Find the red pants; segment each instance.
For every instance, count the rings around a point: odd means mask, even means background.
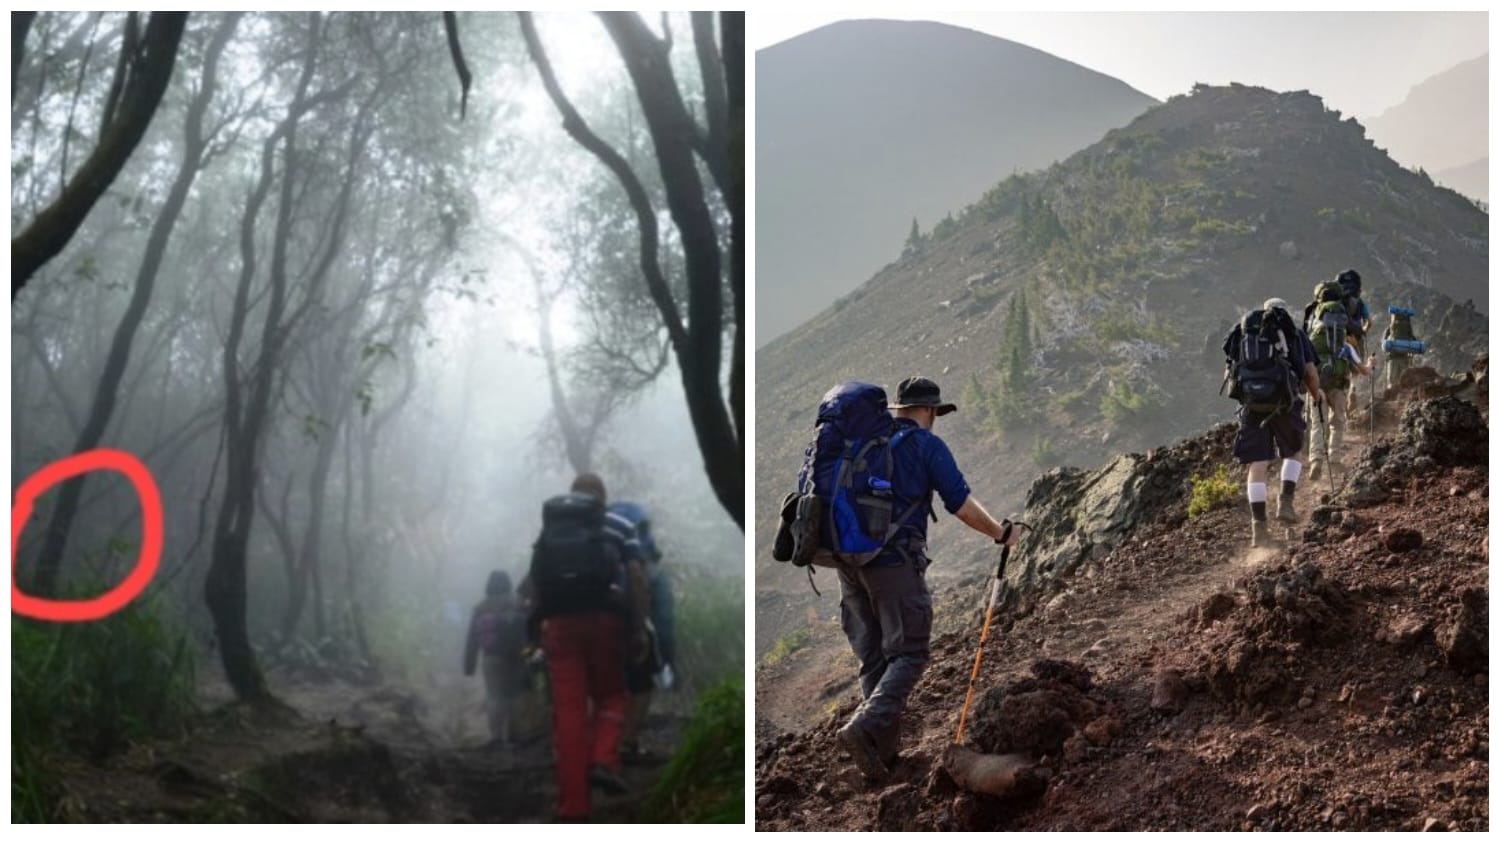
[[[551,617],[546,620],[542,638],[549,671],[554,714],[553,739],[559,798],[557,812],[558,819],[586,819],[590,811],[589,769],[596,764],[617,773],[620,769],[619,744],[628,703],[624,680],[624,628],[621,618],[612,612]]]

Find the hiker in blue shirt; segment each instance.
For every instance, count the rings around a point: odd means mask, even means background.
[[[631,697],[630,706],[621,740],[621,759],[628,765],[662,760],[642,746],[641,735],[650,707],[653,691],[656,687],[669,688],[675,659],[674,600],[669,580],[661,564],[662,554],[655,541],[650,514],[643,505],[628,501],[618,501],[609,506],[610,517],[622,519],[631,525],[635,551],[638,556],[648,598],[647,629],[650,642],[646,658],[630,661],[626,667],[626,685]]]
[[[926,552],[926,535],[934,492],[941,498],[945,509],[971,528],[999,541],[1004,529],[974,498],[946,443],[930,431],[937,417],[955,411],[956,405],[942,402],[938,385],[930,379],[915,376],[900,382],[894,404],[896,431],[909,430],[894,447],[893,511],[906,512],[915,505],[914,515],[906,520],[881,554],[864,567],[839,567],[841,625],[860,664],[862,703],[836,737],[863,773],[874,780],[887,776],[897,754],[901,716],[907,698],[928,664],[933,604],[924,576],[930,562]]]

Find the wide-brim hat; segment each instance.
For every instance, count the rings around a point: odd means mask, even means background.
[[[889,405],[890,409],[902,409],[914,407],[933,407],[939,416],[954,412],[957,408],[955,404],[942,402],[938,385],[930,379],[923,377],[914,377],[904,380],[898,385],[895,402]]]

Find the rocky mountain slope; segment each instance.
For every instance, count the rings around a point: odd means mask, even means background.
[[[757,353],[756,447],[758,652],[809,611],[827,616],[833,602],[814,603],[800,574],[768,560],[778,504],[794,477],[820,395],[833,383],[854,377],[893,385],[909,374],[933,376],[961,408],[938,423],[980,500],[1001,514],[1020,510],[1028,483],[1039,471],[1065,464],[1088,469],[1125,450],[1143,451],[1232,417],[1236,405],[1217,394],[1223,370],[1220,339],[1246,310],[1275,294],[1300,306],[1316,283],[1351,265],[1362,272],[1369,304],[1380,314],[1392,302],[1417,308],[1417,331],[1438,348],[1426,361],[1444,372],[1462,369],[1488,344],[1488,216],[1469,200],[1394,162],[1370,141],[1359,124],[1327,109],[1316,95],[1236,86],[1200,88],[1157,107],[1048,170],[1007,178],[839,302]],[[943,576],[981,568],[989,545],[952,522],[933,527],[934,571]]]
[[[757,347],[780,335],[855,287],[898,252],[914,217],[927,229],[951,210],[976,200],[988,184],[1014,171],[1041,168],[1087,145],[1111,128],[1123,125],[1156,101],[1120,81],[1017,43],[959,27],[923,21],[855,20],[835,23],[756,52]]]
[[[888,781],[868,783],[836,748],[832,733],[858,703],[853,668],[834,655],[841,643],[836,625],[823,623],[812,635],[822,642],[757,670],[756,826],[762,830],[1488,830],[1488,480],[1487,359],[1479,359],[1457,394],[1423,400],[1407,392],[1389,405],[1374,443],[1355,425],[1361,459],[1335,489],[1303,486],[1304,521],[1274,549],[1244,550],[1246,513],[1237,489],[1219,506],[1189,517],[1195,484],[1228,464],[1229,424],[1172,446],[1120,459],[1095,472],[1050,472],[1031,486],[1025,518],[1039,528],[1022,546],[983,663],[965,742],[975,751],[1018,754],[1025,765],[1005,798],[960,788],[945,768],[973,662],[985,590],[982,574],[937,589],[933,661],[912,696],[901,757]]]

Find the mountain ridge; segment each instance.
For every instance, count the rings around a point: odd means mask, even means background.
[[[1361,268],[1374,311],[1393,301],[1418,308],[1418,332],[1429,337],[1451,324],[1440,368],[1459,367],[1487,342],[1488,217],[1470,201],[1397,164],[1374,146],[1358,123],[1327,109],[1316,95],[1233,85],[1200,87],[1190,96],[1175,97],[1048,170],[1009,178],[826,310],[757,353],[757,609],[777,613],[776,592],[796,595],[806,584],[766,557],[780,498],[790,485],[819,395],[834,382],[855,377],[888,385],[912,373],[934,377],[961,412],[944,418],[936,431],[950,443],[978,498],[999,514],[1019,509],[1022,484],[1034,470],[1064,463],[1087,467],[1120,450],[1144,449],[1232,416],[1234,404],[1215,395],[1223,368],[1218,342],[1238,315],[1274,294],[1300,304],[1317,282],[1352,264]],[[1023,297],[1032,307],[1024,364],[1034,381],[998,397],[1010,312]],[[983,557],[982,541],[939,526],[937,551],[967,567]],[[1021,420],[997,418],[1006,406],[1024,410]]]
[[[1157,101],[1118,80],[1020,43],[942,23],[866,19],[833,23],[756,52],[757,347],[795,326],[808,301],[817,307],[852,289],[892,253],[874,244],[899,243],[914,218],[929,228],[951,209],[974,200],[987,184],[1011,171],[1044,166],[1091,142]]]
[[[1370,136],[1403,165],[1433,172],[1465,166],[1488,154],[1488,57],[1487,53],[1459,63],[1414,85],[1403,100],[1365,122]]]

